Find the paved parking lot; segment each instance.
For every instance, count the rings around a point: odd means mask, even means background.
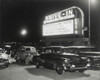
[[[83,73],[75,72],[66,72],[62,75],[58,75],[55,70],[52,70],[44,68],[41,67],[40,69],[36,69],[34,65],[27,66],[23,63],[15,64],[17,63],[13,63],[7,68],[1,68],[0,71],[0,80],[100,80],[100,68],[95,68],[91,70],[88,70]]]

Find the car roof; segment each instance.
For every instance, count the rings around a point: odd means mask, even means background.
[[[81,48],[94,48],[94,46],[48,46],[48,48],[78,48],[76,49]]]
[[[30,46],[22,46],[20,47],[29,48],[34,48],[36,47]]]
[[[3,50],[3,48],[0,48],[0,50]]]

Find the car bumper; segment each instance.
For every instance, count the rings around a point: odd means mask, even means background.
[[[72,64],[69,66],[64,66],[64,70],[74,70],[85,69],[85,70],[91,68],[89,67],[91,66],[89,62],[87,65],[81,66],[77,66],[73,64]]]
[[[94,59],[91,64],[93,66],[100,67],[100,59]]]
[[[3,61],[5,62],[0,62],[0,66],[4,66],[9,64],[9,61]]]

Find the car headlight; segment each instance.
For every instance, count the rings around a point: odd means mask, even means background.
[[[65,52],[61,53],[64,55],[67,55],[67,53]]]
[[[80,57],[83,59],[88,59],[85,57]]]
[[[8,59],[8,55],[3,55],[2,54],[1,59]]]
[[[76,67],[74,66],[76,65],[71,65],[72,68]]]
[[[89,63],[91,61],[88,57],[87,60]]]
[[[32,54],[29,53],[28,55],[30,56]]]
[[[63,61],[66,63],[69,61],[67,59]]]
[[[69,62],[69,59],[65,59],[64,62],[67,63]]]
[[[80,57],[83,59],[88,60],[86,61],[90,62],[90,59],[86,57]]]
[[[87,67],[91,66],[88,62]]]

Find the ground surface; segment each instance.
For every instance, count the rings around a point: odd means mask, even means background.
[[[100,80],[100,68],[95,68],[91,70],[88,70],[83,73],[75,72],[66,72],[62,75],[58,75],[55,70],[48,69],[44,68],[40,67],[42,68],[36,69],[37,68],[33,65],[26,66],[24,63],[15,64],[17,63],[13,63],[7,68],[0,68],[0,80]]]

